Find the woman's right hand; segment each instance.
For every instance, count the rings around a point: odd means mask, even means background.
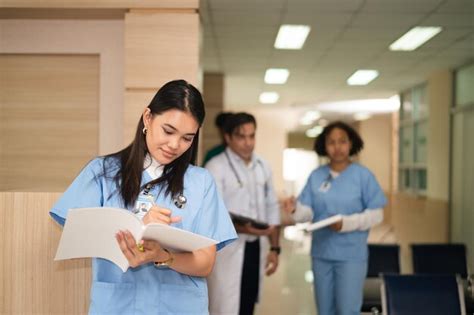
[[[172,217],[172,212],[171,210],[154,205],[155,206],[152,206],[144,217],[143,222],[145,225],[149,223],[160,223],[168,225],[181,221],[181,217],[178,216]]]
[[[283,211],[284,211],[289,214],[293,214],[296,208],[296,200],[294,196],[290,196],[292,197],[288,197],[282,200],[282,205]]]

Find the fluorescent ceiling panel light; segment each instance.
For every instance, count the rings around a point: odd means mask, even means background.
[[[347,84],[350,85],[366,85],[372,81],[377,77],[378,77],[379,73],[377,70],[357,70],[355,73],[350,76],[347,80]]]
[[[265,75],[264,79],[265,83],[270,84],[282,84],[286,83],[290,73],[288,69],[280,68],[269,68],[271,69],[267,69]]]
[[[310,138],[315,138],[323,131],[323,127],[321,126],[314,126],[313,128],[306,130],[305,135]]]
[[[275,92],[262,92],[259,97],[259,99],[260,103],[267,104],[272,104],[277,102],[279,98],[279,94]]]
[[[354,114],[359,112],[372,113],[370,114],[386,113],[395,112],[399,110],[400,106],[400,100],[398,96],[394,96],[387,99],[375,99],[355,100],[334,102],[322,103],[318,104],[316,107],[318,110],[324,113]]]
[[[365,112],[358,112],[360,113],[355,113],[354,115],[354,119],[357,121],[367,120],[368,119],[372,117],[373,116],[369,113]]]
[[[281,25],[275,41],[274,46],[277,49],[302,49],[306,39],[310,31],[310,27],[306,25]]]
[[[389,49],[393,51],[412,51],[416,49],[425,43],[436,35],[442,31],[442,27],[435,26],[431,27],[422,27],[418,26],[411,29],[406,33],[390,45]]]
[[[310,125],[314,123],[314,121],[315,121],[321,117],[321,113],[317,111],[309,111],[304,114],[304,115],[300,120],[300,124],[303,125]]]

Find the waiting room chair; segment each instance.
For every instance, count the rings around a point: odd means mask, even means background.
[[[458,274],[464,279],[466,279],[468,275],[467,267],[466,248],[464,244],[412,244],[411,247],[414,273],[419,274]]]
[[[380,274],[400,274],[400,261],[399,257],[400,247],[396,244],[369,244],[368,247],[369,251],[368,268],[367,278],[364,284],[362,312],[369,312],[374,313],[381,312],[381,298],[380,291],[381,281]]]
[[[467,255],[466,246],[463,244],[450,243],[450,244],[411,244],[413,268],[415,274],[444,274],[459,275],[462,279],[462,283],[464,291],[466,309],[469,314],[474,314],[474,294],[472,284],[472,276],[469,276],[467,264]]]
[[[384,315],[416,315],[420,314],[441,315],[465,315],[464,295],[462,287],[458,277],[453,275],[383,275],[382,280],[381,292],[382,298],[382,310]]]

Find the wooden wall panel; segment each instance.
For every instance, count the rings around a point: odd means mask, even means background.
[[[391,224],[393,227],[397,242],[401,245],[401,255],[402,269],[410,273],[412,269],[411,262],[411,252],[408,246],[413,243],[445,243],[449,242],[449,209],[447,201],[415,196],[403,193],[399,193],[391,195]]]
[[[138,122],[144,110],[149,104],[156,92],[151,90],[149,91],[125,91],[124,112],[124,133],[123,137],[124,141],[124,146],[128,145],[133,140]]]
[[[61,194],[57,193],[44,193],[0,192],[0,216],[2,224],[0,224],[0,271],[1,275],[0,298],[0,314],[86,314],[88,309],[91,278],[90,259],[80,259],[56,262],[53,260],[61,233],[61,227],[49,216],[48,211]]]
[[[217,115],[224,110],[224,75],[220,73],[205,73],[203,80],[203,95],[206,108],[206,116],[202,130],[202,142],[203,154],[205,155],[207,151],[216,145],[221,143],[220,133],[214,123]]]
[[[99,92],[99,55],[22,55],[0,55],[0,138],[0,191],[62,191],[66,188],[88,160],[98,154]]]
[[[197,86],[199,63],[199,17],[197,13],[163,13],[150,10],[149,12],[143,11],[136,12],[132,11],[125,16],[125,88],[130,89],[148,89],[155,91],[165,83],[174,79],[184,79]]]

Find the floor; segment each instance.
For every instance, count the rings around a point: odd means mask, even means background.
[[[282,242],[282,250],[279,268],[276,274],[265,278],[261,301],[257,306],[255,315],[310,315],[317,314],[313,297],[312,280],[309,252],[311,239],[297,228],[293,227],[286,227],[283,233]],[[385,225],[381,225],[372,229],[369,238],[369,242],[376,243],[392,243],[396,242],[392,227]]]

